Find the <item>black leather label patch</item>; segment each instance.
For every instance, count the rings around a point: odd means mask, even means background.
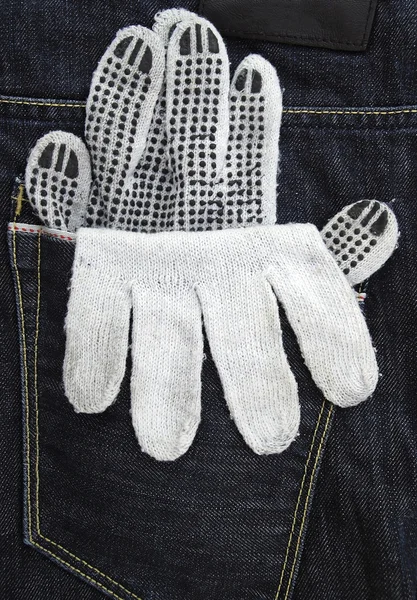
[[[234,37],[258,39],[284,43],[350,51],[361,51],[366,49],[375,12],[377,0],[201,0],[200,13],[213,23],[222,33]]]

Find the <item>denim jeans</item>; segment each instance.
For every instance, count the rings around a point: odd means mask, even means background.
[[[245,446],[226,409],[220,381],[206,343],[203,373],[203,418],[194,444],[183,457],[172,463],[159,463],[141,452],[133,433],[129,412],[128,371],[117,402],[102,415],[76,414],[64,396],[61,371],[65,346],[64,323],[75,241],[39,233],[17,176],[23,172],[29,150],[41,135],[56,128],[82,134],[85,100],[94,66],[119,27],[136,23],[150,26],[155,12],[175,5],[168,1],[145,0],[136,6],[122,1],[67,4],[61,0],[25,3],[9,0],[0,6],[0,51],[3,62],[0,104],[1,259],[0,264],[0,388],[1,392],[0,453],[2,472],[0,495],[0,597],[9,600],[35,599],[94,600],[107,596],[121,600],[411,600],[417,598],[417,355],[415,350],[417,270],[417,212],[415,208],[417,149],[416,65],[417,9],[413,0],[380,1],[368,49],[360,54],[227,38],[233,68],[247,52],[260,52],[276,66],[284,89],[284,103],[277,222],[311,222],[321,228],[342,206],[367,197],[390,203],[400,223],[400,245],[390,261],[366,285],[367,297],[363,308],[377,352],[381,376],[375,395],[361,406],[342,410],[327,403],[311,380],[292,333],[282,314],[285,348],[299,384],[301,407],[301,426],[299,438],[281,455],[257,456]],[[197,11],[197,1],[184,0],[183,7]]]

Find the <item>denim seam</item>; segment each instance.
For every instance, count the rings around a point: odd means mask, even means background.
[[[25,389],[27,447],[26,452],[27,484],[27,497],[28,531],[30,543],[56,559],[58,561],[104,590],[118,600],[123,600],[123,598],[94,579],[35,541],[32,531],[32,518],[31,469],[30,445],[31,441],[30,430],[30,419],[29,392],[26,337],[25,328],[25,319],[19,270],[17,265],[16,238],[16,227],[13,231],[13,260],[16,277],[21,321],[21,331],[23,354]],[[35,497],[36,515],[36,532],[40,538],[52,544],[94,571],[124,591],[136,600],[142,599],[130,591],[114,580],[61,546],[43,535],[40,530],[39,505],[39,433],[37,375],[37,349],[39,334],[39,319],[41,292],[40,287],[40,276],[41,258],[40,251],[41,229],[38,233],[38,278],[37,311],[35,337],[35,373],[34,377],[36,406],[35,410],[36,418],[36,493]],[[16,209],[14,223],[19,213]]]
[[[85,103],[57,103],[38,101],[23,100],[5,99],[0,99],[0,103],[9,104],[36,106],[60,107],[79,108],[85,108]]]
[[[413,109],[403,109],[381,110],[356,110],[352,109],[342,110],[325,109],[321,110],[315,109],[283,109],[283,113],[290,114],[300,114],[323,115],[386,115],[409,114],[413,114],[417,113],[417,109]]]
[[[287,566],[288,558],[293,537],[295,528],[296,520],[297,516],[302,493],[304,486],[307,474],[309,463],[311,459],[312,451],[315,440],[324,409],[325,405],[324,400],[323,402],[320,413],[317,421],[312,440],[306,463],[305,464],[303,477],[301,483],[297,500],[293,517],[290,534],[286,550],[286,553],[282,570],[278,589],[276,593],[275,600],[277,600],[281,589],[285,571]]]
[[[16,237],[13,231],[13,242],[12,246],[13,252],[13,260],[16,278],[16,285],[19,304],[21,342],[22,354],[23,378],[25,402],[25,413],[26,421],[25,425],[26,447],[26,463],[28,466],[29,462],[30,451],[28,442],[30,437],[29,426],[29,390],[28,377],[27,354],[26,336],[25,329],[25,323],[20,276],[17,266],[16,243]],[[31,524],[31,506],[26,497],[26,510],[28,521]],[[29,474],[27,474],[27,483],[28,495],[30,495],[30,486],[31,484]],[[17,208],[14,217],[14,222],[16,221],[18,214]],[[29,529],[29,536],[31,536],[30,526]]]
[[[316,473],[319,460],[322,453],[324,441],[325,440],[330,421],[333,411],[333,404],[329,408],[325,425],[316,456],[311,476],[307,495],[304,507],[302,520],[298,535],[295,554],[288,582],[284,600],[287,600],[290,590],[300,549],[302,535],[305,526],[308,508],[313,487],[314,478]]]
[[[68,555],[98,574],[125,592],[132,598],[136,600],[142,599],[102,572],[41,533],[40,527],[39,496],[40,475],[39,470],[39,426],[38,383],[38,347],[40,324],[41,286],[41,236],[50,234],[41,228],[25,227],[16,223],[16,219],[20,212],[19,208],[22,204],[18,202],[22,185],[18,195],[15,199],[17,203],[13,224],[9,226],[13,235],[13,259],[16,276],[21,322],[21,331],[23,354],[26,410],[26,423],[27,449],[26,453],[27,475],[27,496],[28,530],[30,543],[100,588],[118,600],[124,600],[120,596],[77,568],[35,541],[32,534],[31,462],[30,451],[31,436],[30,431],[29,378],[27,360],[27,349],[25,327],[25,318],[19,270],[17,265],[16,238],[16,231],[38,234],[38,245],[37,278],[38,282],[35,336],[34,349],[34,367],[35,425],[36,460],[35,464],[36,486],[35,502],[36,510],[36,533],[42,539],[58,548]],[[297,542],[285,594],[284,600],[288,600],[290,590],[301,545],[301,539],[305,526],[307,511],[311,496],[315,474],[322,451],[328,427],[333,410],[333,406],[329,406],[327,418],[317,451],[304,504],[302,518],[297,537]],[[306,483],[308,468],[313,456],[313,450],[326,403],[324,399],[317,421],[313,435],[296,504],[279,585],[274,600],[278,599],[289,564],[288,557],[295,538],[295,528],[303,491]]]
[[[366,110],[344,109],[339,110],[333,109],[310,109],[284,108],[282,113],[289,114],[329,115],[386,115],[409,114],[417,114],[417,109],[403,109],[381,110]],[[51,102],[23,100],[5,99],[0,99],[0,103],[35,106],[39,106],[71,108],[85,108],[86,104],[85,102],[79,103]]]
[[[38,254],[37,275],[38,281],[37,306],[35,336],[34,377],[35,404],[36,418],[36,470],[36,505],[37,533],[41,538],[62,550],[88,567],[104,577],[137,600],[140,600],[140,598],[100,571],[85,561],[81,559],[67,550],[62,546],[45,536],[41,534],[40,528],[39,497],[39,485],[40,481],[39,466],[39,425],[38,378],[37,368],[38,366],[37,360],[38,352],[39,328],[40,303],[41,299],[41,229],[38,233]]]
[[[34,225],[29,225],[24,226],[13,223],[8,223],[8,231],[14,231],[28,233],[35,233],[67,241],[75,242],[75,236],[67,235],[67,236],[59,234],[46,230],[42,226]]]
[[[333,413],[333,405],[329,405],[327,417],[317,450],[313,468],[311,472],[309,484],[302,514],[302,518],[297,537],[297,542],[285,593],[284,600],[287,600],[289,595],[301,546],[301,541],[306,522],[307,512],[310,501],[315,476],[320,457],[322,453],[327,432],[331,417]],[[285,557],[278,588],[274,600],[278,600],[287,570],[288,560],[289,554],[293,545],[293,540],[295,536],[295,527],[302,495],[307,477],[308,467],[313,455],[313,449],[316,439],[318,430],[322,420],[324,410],[327,403],[324,399],[313,435],[308,456],[306,462],[294,513],[292,524]]]

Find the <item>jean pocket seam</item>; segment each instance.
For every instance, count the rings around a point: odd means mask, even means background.
[[[369,109],[365,109],[353,107],[349,108],[320,108],[296,107],[290,106],[282,109],[284,114],[301,115],[335,115],[344,116],[348,115],[357,116],[389,116],[405,114],[417,114],[417,108],[408,107],[402,108],[393,107]],[[72,108],[85,109],[86,101],[63,101],[44,99],[18,98],[8,97],[0,97],[0,104],[5,104],[44,107]]]
[[[41,287],[41,242],[43,235],[61,238],[66,241],[75,241],[75,236],[65,236],[46,230],[42,226],[21,224],[17,223],[23,199],[24,186],[20,185],[14,198],[15,202],[14,219],[9,225],[12,241],[12,255],[18,301],[22,355],[22,374],[25,411],[26,465],[25,463],[26,493],[26,531],[29,545],[35,547],[62,565],[113,597],[117,600],[123,600],[127,597],[133,600],[141,600],[141,598],[101,571],[41,533],[39,497],[40,478],[39,467],[39,422],[38,399],[38,345],[40,329]],[[320,461],[334,411],[333,405],[323,400],[311,441],[300,486],[289,533],[288,541],[277,590],[273,600],[289,600],[302,548],[308,514]],[[28,354],[25,326],[25,314],[17,256],[17,233],[37,234],[37,291],[34,346],[33,377],[29,375]],[[90,575],[84,572],[48,548],[48,544],[54,546],[73,559],[117,588],[118,592],[112,590]],[[30,426],[31,417],[30,388],[33,384],[33,395],[35,403],[35,441]],[[35,515],[32,515],[33,497],[31,493],[33,474],[35,475]],[[36,448],[34,469],[30,451],[34,440]],[[122,592],[123,597],[117,594]]]
[[[32,459],[30,450],[32,439],[30,430],[29,373],[27,361],[27,349],[25,327],[25,317],[19,269],[17,262],[17,255],[16,232],[18,228],[15,223],[19,212],[16,210],[12,230],[12,247],[13,263],[15,274],[20,316],[20,332],[22,351],[23,375],[25,406],[25,428],[26,446],[25,451],[26,461],[26,484],[25,488],[26,496],[27,532],[30,545],[36,547],[52,557],[57,561],[86,579],[118,600],[124,599],[95,579],[72,565],[43,545],[36,542],[36,537],[40,538],[46,542],[53,545],[98,574],[124,592],[131,598],[135,600],[141,600],[141,598],[102,572],[41,533],[40,526],[39,501],[39,432],[38,409],[37,369],[37,355],[40,324],[39,320],[41,300],[41,245],[42,229],[38,229],[37,234],[37,280],[38,284],[37,293],[37,301],[35,331],[35,338],[34,373],[33,384],[35,403],[35,441],[36,445],[35,466],[35,532],[33,526],[32,504],[33,500],[31,492],[32,476]]]
[[[317,421],[306,462],[304,467],[304,471],[295,508],[285,555],[277,591],[273,600],[288,600],[293,582],[298,560],[300,555],[303,534],[305,527],[319,462],[324,448],[332,417],[334,413],[334,406],[324,399],[321,408]],[[312,464],[307,491],[305,495],[304,505],[301,512],[300,510],[303,494],[308,476],[310,462]],[[319,428],[323,422],[323,426],[315,454],[314,462],[312,463],[314,447],[319,436]],[[295,549],[292,561],[289,560],[290,553],[295,543]],[[301,514],[301,520],[296,534],[298,516]],[[285,578],[288,574],[288,578],[286,586],[284,583]]]
[[[43,100],[38,100],[7,98],[0,98],[0,104],[9,104],[29,106],[36,106],[72,108],[85,108],[85,102],[80,103],[70,102],[63,102]]]

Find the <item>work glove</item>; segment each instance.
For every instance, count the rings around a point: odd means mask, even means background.
[[[229,83],[229,62],[222,38],[209,22],[185,10],[169,10],[157,16],[153,32],[138,25],[121,30],[102,58],[93,77],[86,113],[86,145],[72,134],[54,131],[40,139],[29,157],[26,178],[29,199],[47,226],[76,231],[76,246],[67,319],[64,376],[65,392],[77,412],[96,413],[104,411],[117,397],[125,371],[130,342],[132,354],[131,396],[133,425],[142,450],[159,460],[174,460],[186,452],[195,437],[201,414],[201,372],[203,357],[203,323],[233,419],[247,444],[260,455],[284,451],[297,435],[300,418],[297,385],[283,347],[277,300],[282,304],[313,379],[328,400],[341,407],[356,405],[374,392],[379,374],[370,336],[352,286],[366,279],[388,259],[398,241],[397,219],[387,205],[374,201],[360,201],[339,212],[320,233],[313,224],[275,225],[279,134],[283,100],[276,72],[264,58],[252,54],[243,60]]]

